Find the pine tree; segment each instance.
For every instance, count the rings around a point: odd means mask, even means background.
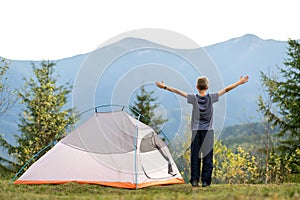
[[[289,161],[293,173],[300,173],[300,158],[298,152],[300,149],[300,101],[300,44],[294,40],[288,40],[289,45],[287,53],[288,57],[283,64],[286,67],[279,68],[281,77],[276,78],[268,77],[265,73],[261,72],[261,77],[263,85],[270,99],[277,109],[275,110],[270,108],[261,97],[259,101],[259,107],[265,116],[271,123],[273,127],[277,126],[281,127],[278,136],[282,139],[278,148],[282,154],[282,157],[293,158],[293,157],[297,158]]]
[[[161,132],[161,125],[165,123],[167,120],[162,117],[161,115],[157,115],[155,114],[155,110],[158,106],[158,104],[154,102],[158,99],[155,97],[153,97],[154,91],[149,91],[151,92],[146,91],[144,85],[141,86],[140,92],[136,95],[136,99],[133,106],[131,106],[131,112],[136,116],[141,115],[140,120],[141,121],[146,124],[153,128],[158,134]]]
[[[20,119],[19,130],[21,131],[21,135],[15,135],[17,144],[17,146],[13,146],[7,142],[2,137],[0,141],[3,147],[7,148],[9,154],[14,157],[17,166],[21,166],[27,161],[36,153],[49,144],[54,140],[58,140],[62,138],[66,131],[67,126],[75,123],[75,118],[73,114],[74,109],[65,109],[64,107],[67,102],[67,97],[70,93],[72,88],[69,83],[57,87],[57,79],[53,76],[55,63],[43,61],[40,68],[33,65],[34,78],[30,78],[26,81],[22,90],[18,94],[25,107],[20,115]]]

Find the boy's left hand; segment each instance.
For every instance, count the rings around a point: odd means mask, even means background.
[[[249,76],[246,76],[242,77],[241,75],[239,82],[241,83],[239,84],[243,84],[247,82],[248,82],[249,78]]]

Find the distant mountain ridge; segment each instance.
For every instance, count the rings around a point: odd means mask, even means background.
[[[208,46],[203,48],[208,55],[215,64],[223,80],[224,85],[228,85],[238,80],[241,75],[250,75],[250,82],[240,87],[226,95],[226,115],[225,126],[248,122],[245,116],[256,115],[257,106],[256,105],[257,98],[261,92],[259,76],[261,71],[266,72],[276,70],[276,66],[281,66],[286,56],[287,42],[283,41],[269,40],[263,40],[253,34],[248,34],[241,37],[234,38],[223,42]],[[60,76],[59,83],[72,82],[76,79],[83,62],[88,58],[89,54],[83,54],[67,58],[54,61],[57,65],[56,72]],[[32,75],[31,62],[38,66],[40,61],[28,61],[9,60],[10,64],[10,69],[8,75],[12,88],[20,89],[24,83],[23,78]],[[18,115],[21,110],[19,105],[12,109],[1,119],[0,128],[0,133],[4,133],[10,141],[13,141],[11,134],[18,133],[17,125],[18,123]],[[129,45],[138,47],[142,45],[156,47],[162,46],[142,39],[132,38],[127,38],[101,48],[99,50],[105,58],[105,53],[111,51],[120,51],[127,48]],[[196,56],[199,49],[193,49],[189,50],[179,50],[185,53],[193,52]],[[188,80],[193,83],[196,80]]]

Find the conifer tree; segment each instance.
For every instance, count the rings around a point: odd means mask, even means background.
[[[141,121],[146,124],[153,128],[158,134],[161,132],[161,125],[163,125],[167,120],[165,119],[160,115],[155,114],[155,109],[157,109],[158,105],[155,101],[158,99],[155,97],[153,97],[154,91],[149,91],[151,92],[146,91],[144,86],[143,84],[139,92],[136,96],[134,103],[135,104],[131,106],[131,110],[133,114],[137,116],[141,113],[140,121]]]
[[[285,67],[279,68],[280,76],[276,79],[269,77],[263,72],[261,74],[262,83],[271,101],[276,106],[275,110],[270,108],[262,98],[259,99],[259,107],[265,116],[271,123],[273,127],[279,126],[280,130],[278,135],[281,141],[278,148],[282,154],[282,157],[295,158],[295,159],[288,161],[293,173],[300,173],[300,158],[299,154],[300,148],[300,109],[300,44],[295,40],[289,40],[288,43],[287,53],[288,57],[283,63]]]
[[[66,127],[75,123],[75,118],[73,114],[74,109],[66,109],[65,106],[67,102],[67,98],[71,91],[71,86],[68,82],[65,85],[57,86],[57,79],[54,74],[54,69],[55,63],[47,61],[42,61],[40,69],[33,64],[34,79],[33,76],[26,80],[25,84],[22,90],[18,92],[18,94],[24,107],[23,111],[20,115],[20,120],[19,129],[22,135],[15,135],[17,146],[11,145],[2,138],[0,140],[3,147],[7,148],[9,154],[14,157],[17,166],[21,166],[40,150],[50,144],[52,141],[61,139],[64,135],[66,131]],[[38,159],[42,154],[34,158]]]

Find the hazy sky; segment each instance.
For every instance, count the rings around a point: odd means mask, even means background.
[[[184,1],[170,0],[107,0],[103,1],[97,0],[0,0],[0,56],[12,59],[38,60],[43,59],[60,59],[92,51],[104,42],[115,36],[132,30],[146,28],[156,28],[172,30],[186,36],[201,46],[207,46],[249,33],[254,34],[263,39],[287,40],[289,38],[300,39],[300,33],[299,22],[300,16],[298,0],[188,0]]]

